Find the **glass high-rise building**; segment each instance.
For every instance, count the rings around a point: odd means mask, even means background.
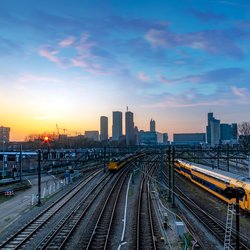
[[[222,143],[222,144],[237,140],[237,125],[236,123],[228,124],[222,124],[221,125],[220,120],[218,120],[213,117],[213,113],[208,113],[208,124],[206,127],[207,139],[207,143],[214,145]]]
[[[119,140],[122,136],[122,112],[118,111],[113,111],[113,117],[112,134],[112,140],[115,141],[119,141]]]
[[[108,140],[108,117],[104,116],[101,116],[100,119],[100,140],[103,141]]]
[[[213,113],[208,113],[208,124],[206,128],[207,138],[207,143],[212,144],[210,145],[215,145],[220,143],[220,120],[218,120],[213,117]]]
[[[129,111],[128,110],[125,114],[125,123],[126,127],[125,125],[126,135],[126,144],[129,145],[134,145],[135,143],[135,132],[134,128],[133,113]]]
[[[150,122],[150,132],[155,132],[156,130],[155,120],[151,119]]]
[[[237,124],[235,123],[231,124],[222,124],[220,125],[221,135],[221,140],[223,144],[223,141],[237,140]]]

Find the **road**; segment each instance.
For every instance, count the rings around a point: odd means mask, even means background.
[[[28,176],[30,177],[26,177],[30,182],[32,186],[32,187],[23,191],[20,191],[16,193],[15,194],[11,199],[1,204],[0,209],[0,215],[1,213],[0,222],[0,234],[11,224],[15,221],[23,214],[31,208],[31,204],[32,196],[36,195],[38,192],[38,181],[37,176]],[[56,179],[53,175],[43,175],[41,178],[41,193],[44,188],[48,188],[51,184],[55,183]]]

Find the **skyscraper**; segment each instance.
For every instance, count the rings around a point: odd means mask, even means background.
[[[112,140],[115,141],[119,141],[120,137],[121,139],[122,133],[122,112],[118,111],[113,111],[113,117],[112,134]]]
[[[125,123],[126,127],[125,125],[126,135],[126,144],[129,145],[134,145],[135,143],[134,123],[133,118],[133,113],[129,111],[128,110],[125,114]]]
[[[108,140],[108,117],[104,116],[101,116],[100,119],[100,139],[101,141]]]
[[[207,136],[207,143],[211,144],[212,145],[219,144],[220,142],[220,120],[218,120],[213,117],[213,113],[208,113],[208,124],[206,128]]]
[[[156,130],[155,124],[155,120],[151,119],[150,122],[150,132],[155,132]]]
[[[237,140],[237,124],[235,123],[231,124],[222,124],[220,125],[221,135],[221,141],[222,143],[226,143],[233,140]]]

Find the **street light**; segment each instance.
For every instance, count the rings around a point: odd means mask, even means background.
[[[5,168],[6,162],[5,164],[4,150],[4,146],[5,142],[4,138],[6,138],[7,137],[3,135],[3,128],[2,130],[2,159],[3,163],[2,170],[2,177],[6,176],[5,175]]]

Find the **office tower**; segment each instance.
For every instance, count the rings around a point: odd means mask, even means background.
[[[232,138],[230,139],[237,140],[238,136],[238,130],[237,123],[232,123],[231,126],[231,132]]]
[[[168,135],[168,133],[163,133],[163,144],[169,144]]]
[[[211,145],[215,145],[220,143],[220,120],[214,119],[211,123],[210,121],[211,133]]]
[[[108,140],[108,117],[104,116],[101,116],[100,119],[100,139],[101,141]]]
[[[213,117],[213,113],[208,113],[208,124],[206,128],[207,139],[207,143],[211,144],[211,127],[210,123],[214,118]]]
[[[156,131],[155,122],[152,118],[150,121],[150,132],[155,132]]]
[[[133,118],[133,113],[129,111],[128,110],[125,114],[125,123],[126,127],[125,125],[126,135],[126,144],[129,145],[134,145],[135,143],[134,123]]]
[[[220,138],[222,143],[226,143],[233,140],[237,140],[237,133],[238,135],[237,128],[237,124],[235,123],[231,124],[221,124],[220,126],[221,134],[221,138]]]
[[[221,140],[223,141],[230,140],[232,136],[231,125],[227,124],[220,124],[221,136]]]
[[[113,111],[113,117],[112,134],[112,140],[115,141],[119,141],[120,137],[121,139],[122,133],[122,112],[118,111]]]
[[[218,120],[213,117],[213,113],[208,113],[208,125],[206,127],[207,139],[207,143],[211,144],[212,145],[219,144],[220,142],[220,120]]]
[[[135,126],[134,130],[135,140],[135,144],[138,145],[139,143],[139,130],[137,126]]]
[[[155,132],[145,131],[141,130],[139,133],[139,145],[156,145],[157,143],[157,133]]]

